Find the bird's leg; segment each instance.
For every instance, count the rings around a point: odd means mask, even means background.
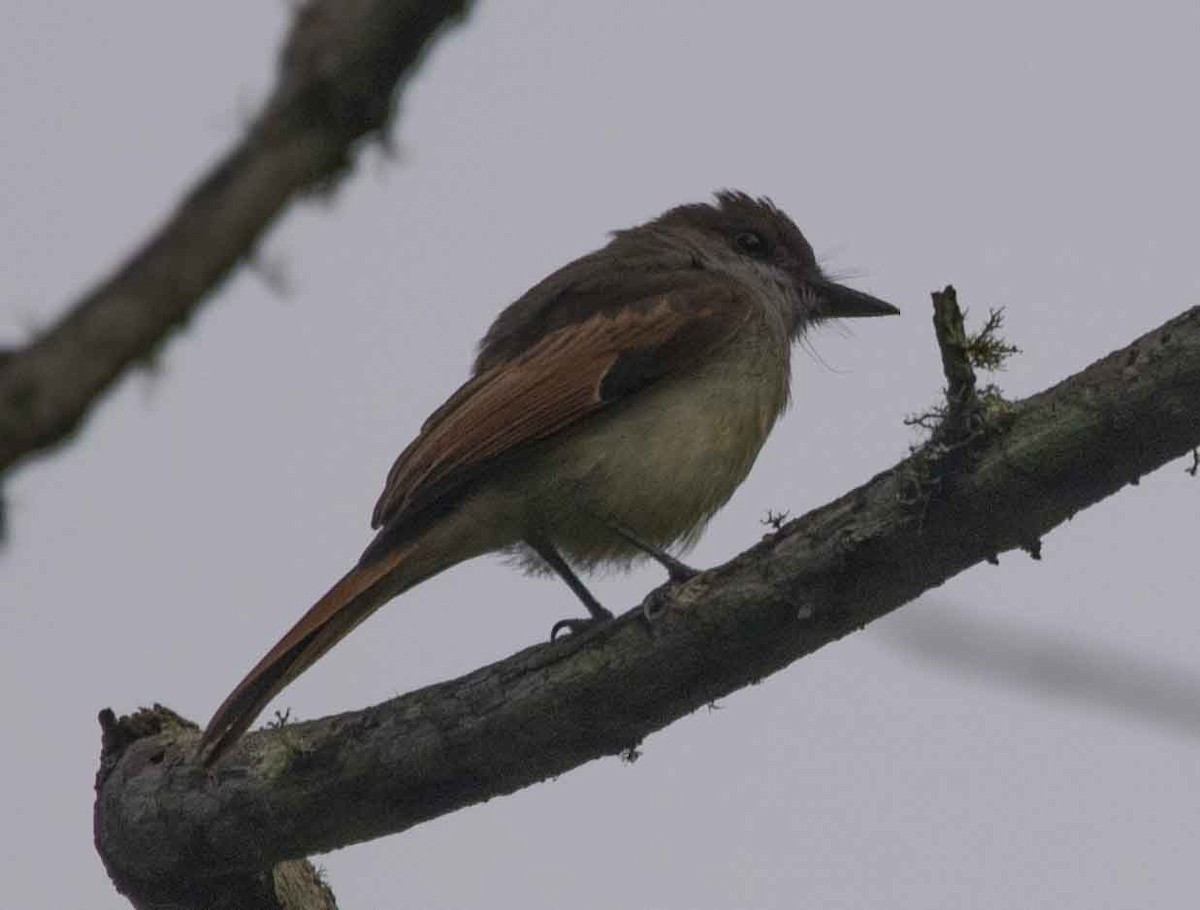
[[[683,583],[699,574],[699,570],[693,568],[683,563],[660,548],[644,540],[624,526],[610,520],[606,522],[613,531],[631,545],[656,561],[665,568],[672,583]],[[656,589],[647,596],[642,605],[642,613],[647,622],[652,623],[666,612],[666,600],[661,589]]]
[[[539,536],[530,536],[525,543],[538,554],[568,586],[588,610],[590,617],[565,619],[555,622],[551,632],[551,642],[564,629],[573,634],[577,634],[593,624],[611,620],[614,614],[602,606],[553,545],[547,540]]]
[[[698,575],[700,571],[685,564],[660,548],[644,540],[625,527],[612,521],[607,521],[608,526],[619,536],[634,547],[653,559],[663,566],[672,582],[679,583],[685,582]]]

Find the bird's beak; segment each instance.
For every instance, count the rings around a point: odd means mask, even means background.
[[[819,315],[826,318],[850,318],[898,315],[901,311],[891,304],[867,294],[822,278],[814,281],[810,280],[808,284],[819,300]]]

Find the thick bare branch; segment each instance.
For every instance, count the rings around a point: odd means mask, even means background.
[[[466,805],[519,789],[594,759],[633,748],[650,732],[865,625],[968,567],[1016,547],[1036,553],[1041,536],[1076,513],[1200,444],[1200,308],[1195,308],[1043,393],[989,414],[962,471],[939,470],[940,447],[931,446],[830,504],[786,525],[728,564],[657,595],[666,609],[651,627],[637,610],[581,638],[536,646],[465,677],[421,690],[368,710],[252,734],[209,773],[194,760],[195,734],[181,729],[130,741],[109,751],[98,782],[97,840],[105,861],[125,888],[184,889],[223,875],[256,873],[279,862],[401,830]]]
[[[31,454],[48,449],[69,437],[102,394],[131,366],[148,360],[168,335],[183,324],[238,263],[250,256],[262,234],[296,197],[308,190],[330,186],[346,172],[359,139],[386,130],[398,81],[414,69],[429,42],[444,24],[464,15],[471,0],[312,0],[299,10],[282,53],[276,88],[243,139],[186,197],[158,232],[109,278],[86,294],[54,325],[25,348],[0,355],[0,475]]]

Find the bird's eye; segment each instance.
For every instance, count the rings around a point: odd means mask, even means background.
[[[741,252],[749,256],[757,258],[765,258],[769,253],[769,244],[763,235],[755,231],[745,230],[734,235],[733,242],[736,248]]]

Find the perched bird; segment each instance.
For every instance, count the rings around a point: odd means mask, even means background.
[[[393,465],[371,521],[378,534],[355,565],[274,646],[219,707],[200,740],[200,754],[207,765],[229,748],[273,697],[374,611],[402,592],[462,561],[497,550],[514,556],[528,569],[558,573],[585,606],[590,617],[558,622],[551,634],[611,618],[574,572],[649,557],[661,562],[675,581],[695,574],[665,550],[691,542],[744,479],[789,397],[791,343],[820,320],[896,314],[895,306],[828,280],[798,226],[769,200],[724,190],[711,203],[679,206],[644,224],[614,233],[608,244],[556,271],[499,314],[480,344],[472,375],[429,419]]]

